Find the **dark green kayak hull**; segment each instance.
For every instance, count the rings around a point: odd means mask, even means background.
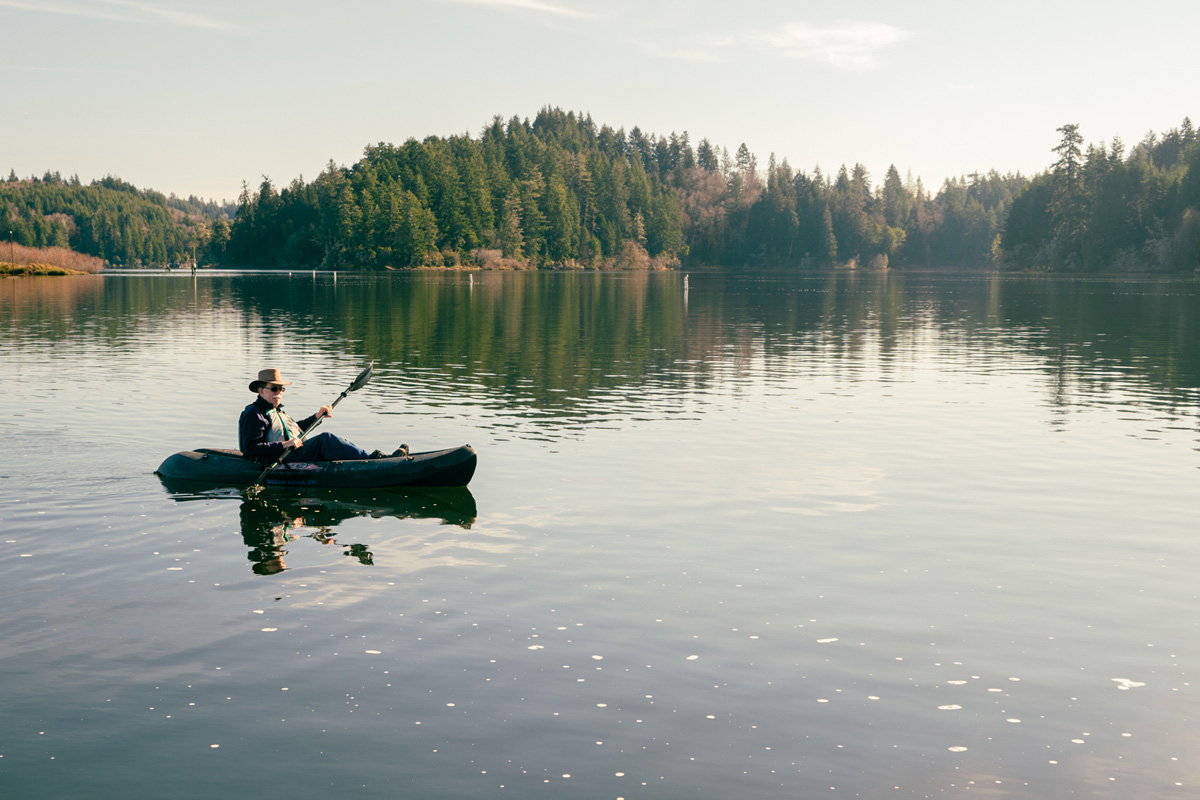
[[[303,463],[285,462],[269,473],[263,483],[268,486],[341,488],[432,487],[453,487],[466,486],[474,474],[477,460],[476,451],[468,445],[455,448],[413,454],[401,458]],[[249,486],[257,480],[265,468],[242,457],[240,451],[203,448],[195,451],[183,451],[170,456],[161,465],[155,473],[166,479],[194,481],[219,486]]]

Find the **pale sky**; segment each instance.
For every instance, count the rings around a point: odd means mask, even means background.
[[[336,0],[0,0],[0,171],[23,176],[53,171],[90,181],[108,174],[166,193],[235,200],[243,180],[255,185],[267,174],[277,186],[315,178],[329,160],[351,165],[367,144],[466,133],[476,137],[494,116],[531,118],[545,105],[591,114],[596,123],[665,135],[684,131],[734,151],[744,141],[764,166],[771,153],[806,171],[864,163],[878,185],[890,163],[936,189],[946,177],[991,169],[1035,173],[1050,165],[1059,125],[1078,122],[1087,143],[1122,137],[1128,147],[1152,130],[1176,128],[1187,115],[1200,125],[1200,60],[1193,40],[1200,27],[1198,0],[1148,0],[1139,4],[1053,0],[992,2],[785,2],[781,0]]]

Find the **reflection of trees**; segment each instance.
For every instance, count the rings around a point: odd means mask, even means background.
[[[77,316],[90,319],[96,317],[97,298],[102,296],[104,279],[97,276],[80,276],[67,279],[60,277],[29,277],[20,279],[10,278],[0,281],[0,320],[8,319],[15,337],[33,337],[55,340],[65,337],[76,321]]]
[[[102,276],[98,275],[63,278],[34,278],[10,279],[0,282],[0,320],[10,317],[13,330],[20,336],[28,337],[32,334],[43,341],[58,341],[81,337],[104,344],[122,343],[161,326],[163,321],[183,311],[211,307],[219,301],[223,283],[226,296],[229,284],[222,281],[194,280],[180,273],[175,275],[131,276]]]
[[[1114,278],[1066,281],[1052,279],[1020,281],[1013,285],[997,279],[994,291],[1001,296],[989,340],[1037,359],[1049,381],[1053,405],[1063,406],[1073,394],[1101,395],[1132,383],[1144,383],[1161,390],[1159,401],[1194,407],[1194,398],[1188,392],[1200,385],[1200,321],[1194,284],[1181,282]]]
[[[1108,391],[1117,381],[1142,380],[1170,391],[1197,386],[1200,351],[1192,284],[1178,281],[937,275],[843,272],[801,276],[721,272],[693,274],[686,305],[679,273],[484,273],[469,277],[458,273],[333,276],[298,272],[293,275],[204,275],[198,280],[160,276],[125,276],[9,281],[0,284],[0,312],[12,320],[6,343],[82,340],[118,349],[136,345],[176,314],[221,315],[221,330],[247,330],[292,350],[354,352],[377,360],[376,383],[402,393],[474,392],[483,404],[510,410],[547,412],[560,421],[587,414],[588,401],[637,407],[648,384],[665,391],[695,390],[756,368],[771,374],[797,374],[816,367],[849,375],[866,367],[890,371],[934,336],[980,363],[1001,363],[1017,354],[1040,363],[1059,394]]]

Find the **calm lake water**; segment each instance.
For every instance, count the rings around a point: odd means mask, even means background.
[[[1200,796],[1196,508],[1200,507],[1200,284],[1192,281],[882,274],[744,275],[682,274],[203,274],[0,280],[0,599],[0,794],[6,798],[253,797],[833,798],[846,797],[1194,798]],[[236,421],[258,369],[277,365],[292,382],[284,403],[297,418],[334,399],[373,358],[376,376],[323,426],[368,448],[475,446],[480,468],[465,491],[240,495],[163,485],[153,471],[172,451],[237,445]]]

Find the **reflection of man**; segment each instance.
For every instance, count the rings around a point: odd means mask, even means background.
[[[330,528],[347,518],[355,516],[353,511],[329,512],[318,505],[314,508],[297,499],[284,500],[278,504],[259,498],[243,500],[240,511],[241,529],[244,543],[250,550],[246,556],[253,564],[252,571],[261,575],[273,575],[288,568],[283,557],[287,555],[286,544],[300,538],[311,538],[323,544],[337,545]],[[373,555],[364,544],[351,544],[345,553],[365,565],[373,565]],[[303,533],[298,530],[305,527],[317,529],[315,533]]]
[[[239,447],[244,457],[259,463],[275,462],[287,450],[296,450],[288,456],[292,462],[309,462],[382,458],[386,455],[378,450],[370,454],[343,438],[327,432],[316,435],[305,441],[300,436],[319,419],[332,415],[332,406],[321,406],[315,414],[297,423],[283,410],[282,398],[285,387],[292,384],[283,380],[279,369],[263,369],[258,374],[258,378],[249,384],[250,391],[258,393],[256,400],[244,409],[239,420]],[[407,445],[402,445],[391,457],[407,455]]]
[[[346,492],[330,492],[322,496],[288,496],[267,494],[243,500],[240,507],[241,532],[254,573],[271,576],[288,568],[284,561],[289,543],[299,539],[310,538],[324,544],[341,546],[344,555],[368,566],[373,565],[373,554],[367,545],[359,543],[338,545],[334,538],[334,529],[347,520],[368,515],[376,519],[388,517],[398,520],[417,519],[439,519],[448,524],[470,529],[477,516],[475,500],[466,487],[395,492],[372,490],[367,498]]]
[[[245,500],[240,510],[242,534],[245,545],[250,548],[247,558],[253,562],[252,572],[262,575],[271,575],[286,569],[283,557],[287,551],[283,548],[291,538],[288,534],[289,529],[302,523],[303,519],[291,519],[279,508],[258,500]]]

